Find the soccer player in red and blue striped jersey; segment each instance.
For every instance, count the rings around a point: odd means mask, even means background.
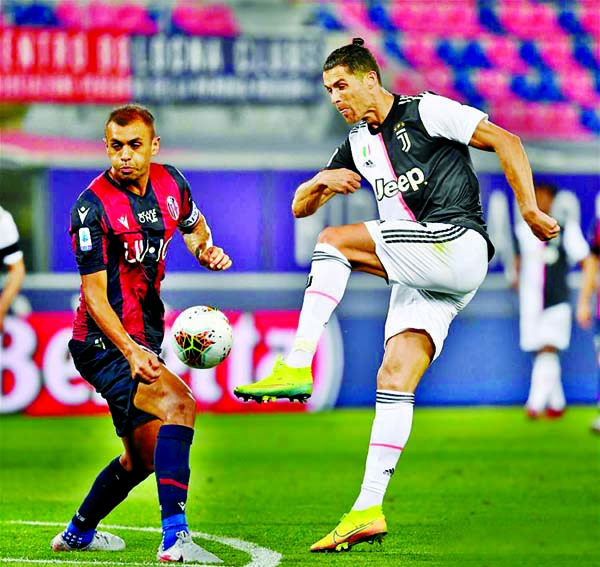
[[[99,522],[124,500],[133,487],[155,471],[162,518],[163,538],[158,551],[158,560],[166,561],[220,562],[219,558],[198,546],[190,539],[185,512],[190,472],[189,456],[194,430],[196,402],[190,388],[161,362],[159,357],[164,331],[164,309],[160,293],[169,243],[177,230],[182,233],[187,246],[202,266],[214,271],[227,270],[232,261],[222,248],[213,245],[210,230],[204,217],[194,203],[188,183],[176,168],[151,162],[159,150],[160,138],[156,135],[153,115],[140,105],[127,105],[113,110],[105,125],[105,142],[111,167],[91,182],[72,208],[70,233],[81,279],[81,295],[69,348],[78,371],[108,402],[117,434],[123,441],[124,451],[98,475],[89,493],[65,530],[53,539],[52,548],[57,551],[88,550],[119,550],[125,547],[123,540],[115,535],[96,530]]]

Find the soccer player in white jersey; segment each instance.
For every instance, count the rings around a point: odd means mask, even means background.
[[[597,197],[597,212],[595,221],[591,231],[589,241],[591,249],[591,253],[584,262],[582,273],[582,284],[577,303],[576,318],[579,325],[585,329],[590,329],[594,323],[595,331],[594,339],[598,361],[598,365],[600,370],[600,292],[597,296],[595,318],[592,313],[592,299],[595,291],[598,291],[598,278],[600,274],[600,201]],[[591,424],[591,431],[600,435],[600,413]],[[599,388],[598,405],[600,411],[600,390]]]
[[[5,284],[0,294],[0,337],[4,330],[4,320],[9,308],[20,289],[24,280],[25,274],[25,266],[22,252],[19,245],[19,236],[17,227],[11,214],[0,206],[0,261],[7,267],[8,272]],[[2,345],[0,339],[0,350]]]
[[[542,242],[535,237],[524,222],[517,222],[515,228],[517,254],[516,265],[518,276],[520,308],[520,342],[522,351],[535,353],[532,369],[529,395],[525,406],[528,416],[535,419],[544,413],[550,418],[562,417],[566,404],[561,377],[560,351],[566,350],[570,343],[572,312],[567,276],[571,266],[584,261],[591,252],[578,223],[572,218],[561,220],[562,231],[558,237],[548,242]],[[537,202],[541,210],[550,214],[557,190],[553,184],[539,181],[534,184]]]
[[[311,362],[322,331],[343,295],[352,269],[379,276],[391,284],[390,305],[385,327],[385,353],[377,377],[376,407],[362,488],[351,510],[333,531],[312,546],[310,551],[330,551],[346,549],[358,543],[382,538],[388,531],[382,509],[383,497],[411,431],[415,390],[426,369],[440,353],[452,318],[469,303],[485,277],[493,249],[483,223],[478,182],[469,155],[468,145],[487,151],[496,151],[527,224],[538,238],[545,241],[559,234],[558,222],[537,208],[530,165],[518,137],[490,123],[483,112],[429,92],[412,98],[392,94],[382,87],[378,64],[359,37],[351,43],[330,53],[323,67],[323,83],[332,103],[349,124],[355,124],[346,140],[339,146],[326,168],[298,187],[291,206],[295,217],[307,217],[336,195],[355,193],[363,178],[371,184],[378,202],[379,220],[325,229],[318,236],[293,349],[284,360],[279,360],[270,376],[256,383],[236,388],[233,392],[242,399],[262,401],[277,398],[306,399],[312,392]]]

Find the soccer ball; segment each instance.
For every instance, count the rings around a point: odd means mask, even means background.
[[[226,316],[220,310],[208,306],[201,305],[188,308],[178,315],[172,326],[171,335],[172,346],[179,359],[189,367],[205,369],[214,367],[223,361],[231,351],[233,339],[232,329]]]

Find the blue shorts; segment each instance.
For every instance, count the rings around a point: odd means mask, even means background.
[[[134,406],[133,401],[138,382],[132,378],[130,366],[127,360],[119,350],[113,347],[106,349],[84,342],[71,339],[68,346],[76,368],[84,379],[92,385],[95,389],[107,401],[118,437],[125,437],[136,428],[147,422],[158,418],[154,415],[144,412]]]

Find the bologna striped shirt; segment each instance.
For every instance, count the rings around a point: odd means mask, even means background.
[[[106,270],[108,301],[133,339],[159,353],[164,333],[164,306],[160,297],[160,288],[164,275],[167,250],[176,229],[189,233],[200,219],[200,213],[193,201],[189,185],[181,173],[172,166],[152,163],[150,167],[149,183],[145,195],[140,196],[122,187],[106,172],[100,175],[81,193],[71,211],[70,233],[80,275],[86,275]],[[74,324],[73,339],[93,343],[108,342],[88,311],[85,300],[81,293]]]

